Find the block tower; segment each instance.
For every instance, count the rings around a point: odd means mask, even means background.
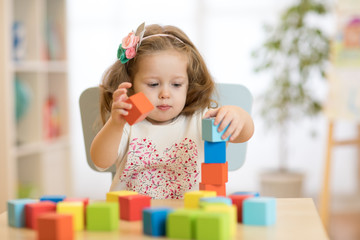
[[[220,125],[215,126],[214,123],[215,118],[208,118],[202,120],[202,138],[204,141],[204,153],[205,157],[204,162],[201,166],[201,181],[199,186],[200,190],[216,191],[218,196],[226,196],[226,183],[228,180],[228,164],[226,160],[226,143],[229,139],[229,137],[226,139],[222,139],[221,137],[227,129],[227,127],[222,131],[218,133],[218,126]]]

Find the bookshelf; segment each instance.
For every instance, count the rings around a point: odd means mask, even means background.
[[[1,54],[0,67],[1,88],[0,93],[0,106],[3,112],[0,122],[1,166],[6,166],[0,172],[1,188],[6,190],[0,195],[0,212],[8,199],[21,196],[38,197],[43,194],[70,194],[70,158],[68,88],[67,45],[66,40],[66,0],[0,0],[0,37],[0,50]]]

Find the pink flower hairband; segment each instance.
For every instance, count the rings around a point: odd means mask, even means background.
[[[183,43],[183,41],[176,37],[172,35],[168,34],[157,34],[151,35],[144,37],[143,36],[145,32],[145,23],[142,23],[137,29],[134,33],[134,31],[130,32],[127,36],[122,39],[122,43],[119,46],[117,53],[117,58],[122,62],[120,63],[124,64],[136,56],[136,52],[142,41],[148,38],[156,36],[161,36],[170,37],[176,39],[182,43]]]

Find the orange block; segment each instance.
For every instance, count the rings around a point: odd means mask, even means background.
[[[149,112],[155,108],[145,95],[141,92],[138,93],[131,96],[126,101],[126,102],[132,104],[132,107],[129,111],[127,116],[124,116],[124,118],[130,126],[145,119]]]
[[[201,182],[204,184],[221,185],[227,182],[228,182],[228,162],[224,162],[226,163],[202,163],[201,166]]]
[[[226,196],[226,184],[224,183],[225,184],[216,185],[212,184],[208,184],[200,183],[199,186],[199,190],[212,191],[216,191],[218,197],[219,196]]]
[[[38,232],[38,240],[46,240],[50,239],[55,240],[70,240],[74,239],[73,219],[72,215],[68,214],[49,213],[45,213],[37,218]]]

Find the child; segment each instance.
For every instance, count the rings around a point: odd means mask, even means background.
[[[224,139],[231,135],[230,142],[235,143],[245,142],[251,138],[254,130],[253,121],[247,112],[236,106],[223,106],[219,108],[211,108],[211,98],[215,85],[200,54],[194,45],[181,30],[173,26],[148,25],[142,32],[143,25],[123,39],[118,51],[118,60],[106,71],[103,77],[101,86],[101,114],[104,125],[95,138],[91,147],[91,157],[95,165],[101,169],[105,169],[116,163],[116,173],[109,191],[122,190],[131,190],[148,195],[155,199],[182,198],[185,192],[198,189],[200,174],[200,166],[204,158],[204,150],[201,131],[201,118],[215,117],[215,122],[220,132],[229,124],[227,131],[222,135]],[[124,101],[136,92],[143,92],[155,107],[144,120],[131,126],[127,124],[123,117],[127,115],[132,106]]]

